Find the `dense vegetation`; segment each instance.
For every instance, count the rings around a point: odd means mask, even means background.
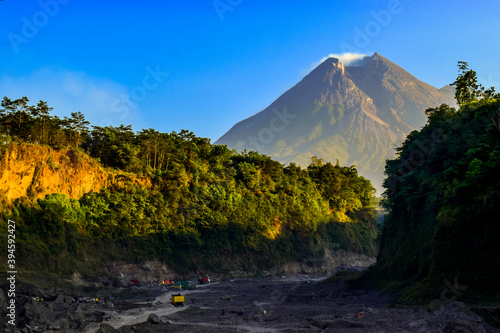
[[[492,88],[485,90],[477,84],[475,72],[468,69],[466,63],[459,63],[461,72],[455,83],[457,101],[460,106],[459,111],[444,105],[426,110],[428,122],[421,130],[410,133],[398,151],[398,158],[386,162],[385,205],[389,212],[385,223],[377,266],[366,276],[372,276],[387,288],[403,288],[406,299],[444,302],[460,297],[464,300],[498,299],[500,292],[500,243],[497,238],[500,233],[500,211],[497,206],[500,201],[500,98]]]
[[[307,170],[292,164],[285,166],[255,152],[236,153],[225,146],[212,145],[208,139],[197,137],[190,131],[163,133],[150,129],[135,133],[130,126],[90,127],[82,113],[73,113],[70,119],[50,115],[51,110],[43,100],[31,107],[27,98],[12,100],[4,97],[0,111],[1,146],[4,151],[10,149],[14,142],[48,145],[55,149],[71,146],[96,159],[105,167],[122,170],[150,178],[152,186],[113,186],[72,199],[56,192],[36,201],[28,195],[11,202],[2,197],[2,233],[6,233],[6,219],[16,220],[17,265],[26,270],[51,271],[69,274],[76,270],[91,275],[111,260],[137,262],[148,259],[161,259],[180,272],[192,272],[202,268],[221,272],[232,269],[245,269],[256,272],[293,260],[302,260],[313,264],[324,255],[326,249],[343,249],[375,256],[377,230],[374,215],[374,190],[369,181],[358,175],[355,167],[341,167],[315,158]]]

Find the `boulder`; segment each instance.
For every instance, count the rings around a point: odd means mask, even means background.
[[[147,320],[148,323],[156,324],[160,324],[161,322],[161,320],[158,315],[157,315],[153,313],[151,314],[150,314]]]
[[[69,329],[70,325],[69,321],[65,318],[63,318],[56,320],[51,326],[52,330],[56,330],[54,331],[61,330],[65,330]]]
[[[101,323],[99,330],[95,333],[113,333],[117,332],[115,328],[114,328],[110,325],[109,324]]]

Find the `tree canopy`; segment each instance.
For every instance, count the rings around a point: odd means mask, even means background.
[[[500,290],[498,279],[500,272],[500,244],[497,239],[500,229],[500,216],[497,204],[500,199],[500,129],[499,125],[500,103],[498,96],[484,91],[477,85],[475,72],[467,69],[467,63],[459,62],[461,72],[456,80],[458,111],[445,105],[427,110],[428,122],[421,130],[412,132],[398,150],[398,158],[386,162],[385,198],[384,204],[388,211],[388,216],[384,225],[377,265],[371,273],[386,287],[411,287],[403,294],[409,299],[439,299],[439,294],[443,289],[443,281],[458,279],[459,283],[468,287],[463,293],[463,299],[496,299]]]
[[[85,193],[80,199],[70,199],[56,192],[36,201],[28,196],[6,205],[2,211],[4,218],[16,219],[21,235],[18,240],[19,252],[26,255],[27,268],[45,269],[50,268],[68,273],[87,262],[98,262],[103,266],[110,256],[126,260],[161,259],[180,270],[189,270],[199,266],[221,271],[228,268],[227,258],[248,258],[244,262],[249,270],[266,269],[290,260],[317,260],[327,250],[343,249],[372,255],[376,253],[377,226],[374,217],[374,190],[369,181],[358,175],[355,166],[350,167],[314,162],[306,170],[293,164],[286,166],[254,151],[239,153],[224,146],[212,145],[209,139],[198,137],[188,130],[166,134],[149,128],[134,133],[131,126],[90,126],[81,112],[64,119],[50,115],[52,109],[43,101],[31,107],[27,98],[12,101],[5,96],[0,111],[0,129],[9,140],[49,146],[54,148],[71,147],[87,154],[107,168],[122,170],[130,174],[150,178],[152,186],[148,187],[128,184],[103,188],[97,192]],[[95,253],[98,247],[105,247],[110,255]],[[96,259],[89,260],[90,254],[96,254]],[[10,149],[7,143],[2,149]]]

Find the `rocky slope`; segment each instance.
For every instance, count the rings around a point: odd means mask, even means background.
[[[197,273],[204,276],[208,275],[217,280],[232,278],[247,278],[260,275],[265,276],[294,276],[302,274],[306,274],[318,276],[324,276],[333,274],[337,271],[349,267],[350,271],[360,270],[372,265],[375,263],[375,257],[342,250],[334,251],[327,249],[324,257],[314,262],[290,262],[267,271],[252,271],[240,269],[235,269],[224,273],[207,271]],[[78,272],[74,273],[71,280],[74,285],[81,286],[87,286],[92,285],[108,287],[109,286],[125,287],[131,285],[130,280],[136,280],[149,283],[164,279],[172,279],[187,278],[186,274],[179,273],[164,263],[158,260],[153,260],[140,263],[129,263],[116,261],[112,262],[103,269],[100,275],[90,279],[86,279],[83,275]],[[194,271],[190,277],[195,280],[198,277]]]

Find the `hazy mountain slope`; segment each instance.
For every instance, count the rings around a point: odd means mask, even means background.
[[[451,105],[455,105],[453,88],[449,86],[439,89],[419,80],[399,66],[376,53],[370,58],[366,58],[362,66],[358,67],[348,67],[347,71],[348,75],[359,88],[372,98],[377,108],[379,117],[390,124],[396,126],[400,125],[405,127],[409,126],[411,130],[420,128],[427,120],[423,111],[427,108],[436,106],[445,103]]]
[[[381,185],[385,160],[394,156],[394,147],[398,146],[409,131],[421,127],[425,122],[424,109],[444,103],[453,104],[453,89],[437,89],[417,79],[403,69],[376,53],[371,57],[366,57],[359,67],[345,67],[338,59],[328,58],[296,85],[281,96],[267,108],[259,113],[237,124],[216,142],[240,150],[255,150],[268,155],[284,163],[294,162],[306,167],[314,155],[333,162],[339,159],[340,164],[349,165],[356,164],[361,174],[371,179],[378,189]]]

